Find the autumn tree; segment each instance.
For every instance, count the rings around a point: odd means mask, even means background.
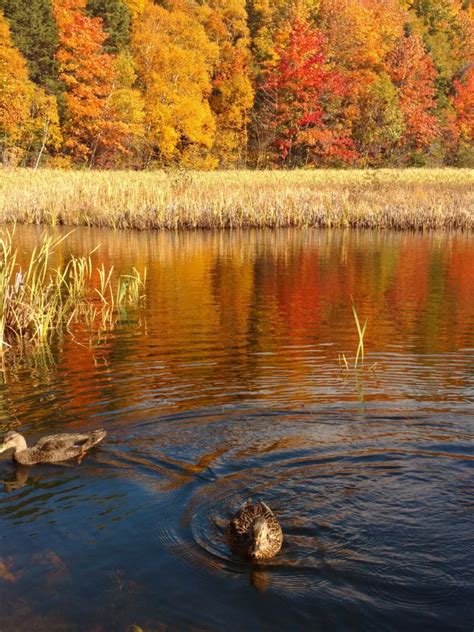
[[[115,167],[140,166],[141,157],[145,133],[144,123],[145,117],[144,100],[137,86],[137,77],[133,62],[129,53],[123,52],[117,56],[114,67],[115,77],[114,88],[110,94],[104,114],[108,122],[106,133],[99,137],[96,149],[96,165],[104,167]]]
[[[337,66],[352,74],[354,89],[358,90],[358,84],[363,83],[363,88],[371,83],[376,74],[385,70],[385,57],[394,47],[403,34],[406,12],[402,10],[399,0],[345,0],[321,0],[319,25],[327,40],[327,52],[329,59],[335,62]]]
[[[276,59],[276,34],[281,32],[287,28],[288,32],[295,17],[308,20],[310,24],[314,26],[320,8],[320,0],[247,0],[248,23],[251,36],[251,47],[258,73],[260,64]]]
[[[376,167],[391,163],[394,159],[396,150],[404,131],[404,121],[402,112],[400,108],[397,90],[387,73],[379,73],[359,96],[357,104],[357,116],[353,121],[353,137],[360,156],[360,162],[362,166]]]
[[[461,166],[474,166],[474,65],[470,65],[467,69],[462,79],[454,81],[454,93],[451,98],[451,111],[449,112],[447,128],[445,132],[446,152],[446,156],[449,163]]]
[[[37,86],[33,86],[31,96],[29,116],[22,129],[21,142],[24,149],[24,164],[36,168],[44,162],[49,152],[54,152],[59,151],[62,145],[63,138],[61,130],[56,97],[53,95],[49,95],[41,88]]]
[[[250,66],[249,35],[245,5],[245,0],[208,0],[208,11],[203,22],[208,36],[218,47],[218,60],[213,70],[212,85],[212,92],[209,100],[216,124],[216,131],[213,152],[221,166],[228,166],[242,161],[247,147],[247,127],[251,108],[253,104],[253,90],[250,74]]]
[[[0,142],[3,150],[19,141],[23,125],[28,121],[32,87],[29,81],[26,62],[20,53],[13,44],[9,27],[4,15],[0,11]]]
[[[457,0],[408,0],[409,11],[413,17],[412,22],[413,28],[423,39],[425,45],[430,52],[438,71],[437,81],[438,97],[446,96],[451,89],[453,77],[464,61],[460,60],[462,44],[460,39],[464,12],[462,8],[462,3]]]
[[[411,156],[428,148],[432,143],[439,133],[439,123],[433,112],[436,105],[435,98],[435,82],[436,72],[432,59],[425,49],[421,37],[415,34],[406,33],[399,41],[397,46],[387,57],[389,72],[392,80],[397,89],[400,109],[403,115],[403,132],[400,138],[400,147],[409,161]]]
[[[107,37],[102,27],[102,20],[85,15],[86,0],[54,0],[54,11],[60,34],[60,46],[57,54],[60,70],[60,77],[66,88],[65,97],[67,108],[63,129],[65,137],[64,146],[73,160],[92,166],[100,157],[101,152],[123,151],[127,134],[126,123],[118,118],[113,103],[113,97],[116,86],[116,59],[103,51],[103,45]]]
[[[144,11],[146,7],[152,4],[152,0],[122,0],[128,9],[130,16],[132,21],[140,15]]]
[[[325,36],[328,60],[347,77],[350,85],[350,91],[346,98],[347,115],[352,123],[352,137],[359,153],[361,164],[376,166],[392,159],[393,149],[401,136],[403,125],[398,99],[398,94],[387,71],[386,57],[393,49],[404,32],[404,24],[406,20],[406,12],[402,9],[398,0],[387,0],[382,3],[377,0],[322,0],[319,19],[321,29]]]
[[[454,83],[455,93],[453,99],[453,103],[456,113],[456,119],[460,134],[466,141],[474,142],[474,64],[471,64],[467,70],[462,80],[456,80]]]
[[[218,47],[208,39],[203,26],[189,14],[179,9],[168,9],[149,3],[133,22],[132,35],[132,51],[145,98],[145,122],[147,133],[148,150],[145,163],[155,159],[163,163],[177,162],[184,165],[203,166],[213,166],[208,160],[209,152],[213,145],[215,132],[215,120],[208,101],[212,88],[212,73],[218,58]]]
[[[342,101],[349,88],[343,75],[333,69],[327,68],[324,50],[324,38],[320,31],[309,25],[307,21],[295,17],[287,44],[283,47],[277,49],[278,61],[268,66],[266,79],[262,89],[267,96],[267,108],[269,120],[265,124],[273,130],[272,145],[281,164],[290,166],[311,164],[322,165],[353,161],[357,157],[350,134],[344,123]]]
[[[372,166],[435,163],[470,165],[473,159],[472,112],[474,41],[474,0],[0,0],[0,104],[1,148],[27,165],[41,165],[50,153],[62,152],[75,163],[103,167],[121,167],[175,164],[205,168],[247,164],[257,166],[341,165],[345,163]]]

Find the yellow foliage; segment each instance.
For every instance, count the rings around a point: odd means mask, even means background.
[[[110,96],[108,102],[109,118],[122,126],[122,134],[118,139],[119,145],[115,149],[128,155],[138,149],[145,134],[144,122],[145,118],[145,106],[142,94],[135,86],[137,78],[132,59],[128,53],[122,52],[117,56],[115,67],[117,84]]]
[[[124,0],[124,2],[127,6],[129,10],[132,20],[139,16],[151,2],[151,0]]]
[[[46,165],[49,169],[53,169],[58,170],[56,169],[67,171],[72,170],[73,166],[71,157],[63,155],[56,155],[54,156],[48,156],[46,160]]]
[[[28,121],[30,114],[30,107],[33,91],[33,86],[29,79],[25,60],[17,49],[13,45],[8,24],[2,12],[0,10],[0,135],[2,139],[1,144],[12,145],[21,137],[23,125]]]
[[[169,10],[150,4],[135,21],[132,34],[132,47],[138,73],[144,88],[146,129],[150,153],[157,149],[159,159],[166,161],[179,161],[182,155],[194,145],[210,148],[214,142],[215,122],[208,101],[212,86],[212,70],[218,58],[218,47],[208,39],[203,27],[191,16],[179,10]]]
[[[209,12],[204,23],[209,36],[219,46],[219,60],[214,72],[213,87],[210,103],[216,119],[217,130],[213,153],[222,166],[230,166],[238,161],[247,144],[247,127],[254,96],[250,70],[250,37],[248,28],[245,0],[208,0]]]
[[[137,80],[137,76],[132,57],[128,52],[122,51],[117,56],[115,63],[116,80],[119,86],[123,88],[124,87],[130,88],[134,86]]]
[[[31,116],[25,131],[30,136],[29,140],[30,144],[36,142],[44,143],[47,148],[59,149],[63,140],[60,125],[56,98],[51,95],[47,95],[42,88],[35,85],[31,107]]]
[[[406,19],[406,14],[400,7],[398,0],[387,0],[381,4],[378,0],[321,0],[321,26],[328,39],[328,48],[337,63],[348,70],[359,71],[365,74],[382,71],[385,67],[384,59],[388,52],[392,50],[398,40],[403,34],[403,29]]]

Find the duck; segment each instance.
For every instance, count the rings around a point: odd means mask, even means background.
[[[42,438],[32,447],[28,447],[25,438],[19,433],[15,431],[9,431],[3,437],[3,441],[0,445],[0,453],[10,449],[14,450],[13,455],[13,459],[17,464],[28,466],[43,463],[56,463],[65,461],[76,458],[80,462],[86,453],[94,446],[103,440],[107,433],[102,428],[88,433],[81,434],[75,433],[67,434],[65,433],[46,436]]]
[[[230,521],[227,528],[227,539],[230,549],[235,553],[252,561],[258,562],[270,559],[277,555],[282,547],[283,539],[282,529],[277,519],[268,505],[262,501],[254,502],[248,501],[243,504]]]

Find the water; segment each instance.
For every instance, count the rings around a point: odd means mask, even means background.
[[[107,441],[80,464],[15,469],[6,454],[0,457],[0,630],[70,630],[77,631],[142,630],[471,630],[474,623],[473,451],[474,351],[474,236],[463,234],[409,234],[303,231],[195,233],[178,234],[93,231],[80,229],[69,238],[59,259],[70,251],[80,255],[103,243],[94,260],[126,271],[133,264],[148,267],[148,301],[145,311],[130,314],[109,336],[92,344],[80,326],[52,350],[50,357],[20,359],[3,374],[0,423],[16,419],[31,441],[48,432],[107,428]],[[223,537],[229,516],[247,498],[263,498],[279,517],[286,539],[281,553],[271,563],[253,567],[231,555]],[[351,308],[352,295],[361,319],[367,319],[365,371],[341,371],[337,356],[343,352],[351,363],[358,343]],[[19,229],[20,258],[29,252],[38,236],[38,230]]]

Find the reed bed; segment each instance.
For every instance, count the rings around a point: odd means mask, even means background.
[[[69,329],[73,323],[81,322],[84,326],[101,330],[110,329],[121,310],[138,305],[142,302],[146,278],[146,270],[142,276],[135,268],[127,275],[115,275],[113,267],[107,270],[103,266],[93,275],[91,255],[80,257],[71,256],[63,265],[55,268],[51,266],[50,260],[56,248],[68,235],[57,237],[44,235],[37,247],[33,249],[28,265],[23,268],[17,264],[17,254],[13,247],[14,232],[6,229],[0,236],[0,352],[25,343],[36,345],[51,342],[54,337]],[[99,283],[93,281],[94,276],[98,276]]]
[[[272,171],[262,172],[240,171],[216,172],[119,172],[4,169],[0,171],[0,223],[17,223],[145,229],[197,229],[263,227],[349,227],[409,230],[458,229],[472,230],[474,226],[474,169],[443,169]]]

